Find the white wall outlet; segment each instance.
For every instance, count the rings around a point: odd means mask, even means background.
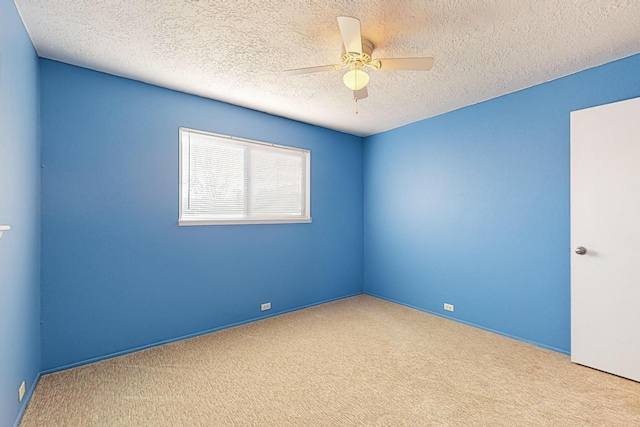
[[[261,311],[263,311],[270,310],[271,308],[271,304],[272,303],[269,302],[261,304]]]
[[[26,384],[23,380],[19,388],[18,393],[19,402],[21,402],[23,400],[26,390]]]
[[[453,312],[454,310],[454,305],[452,304],[444,303],[444,310]]]

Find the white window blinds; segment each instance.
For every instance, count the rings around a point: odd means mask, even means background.
[[[179,225],[185,225],[268,223],[310,222],[309,182],[310,152],[306,150],[269,144],[180,128],[180,141],[181,164],[180,173],[180,208]]]

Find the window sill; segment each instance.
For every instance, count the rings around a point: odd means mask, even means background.
[[[11,230],[11,227],[8,225],[0,225],[0,238],[1,238],[4,232],[7,231]]]
[[[266,219],[262,220],[258,219],[244,220],[191,220],[179,219],[178,224],[181,226],[193,226],[216,225],[238,225],[261,224],[282,224],[305,223],[312,223],[312,218],[296,218],[294,219]]]

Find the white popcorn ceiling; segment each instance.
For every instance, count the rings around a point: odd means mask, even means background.
[[[492,98],[640,52],[640,0],[410,0],[406,1],[288,0],[15,0],[29,33],[40,56],[266,112],[360,136],[371,135]],[[374,43],[373,58],[435,56],[435,66],[431,72],[370,70],[369,97],[360,101],[357,115],[351,92],[342,84],[342,71],[286,77],[281,70],[340,63],[341,40],[336,18],[340,14],[361,19],[363,36]]]

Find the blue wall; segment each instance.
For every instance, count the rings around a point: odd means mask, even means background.
[[[166,340],[260,317],[261,302],[272,302],[271,314],[363,292],[362,139],[357,137],[189,95],[48,60],[41,60],[42,146],[43,177],[42,198],[42,301],[43,369],[48,370]],[[178,227],[178,128],[182,126],[311,149],[312,224]]]
[[[0,426],[11,426],[27,403],[28,395],[21,405],[18,401],[18,391],[21,381],[26,380],[28,394],[32,390],[40,369],[40,190],[39,95],[38,58],[12,1],[0,0],[0,224],[10,224],[13,230],[4,233],[0,241]]]
[[[573,110],[640,96],[640,55],[628,58],[469,107],[366,138],[364,154],[365,270],[365,292],[469,323],[565,352],[570,350],[570,312],[569,113]],[[455,313],[443,311],[444,302],[455,304]]]

